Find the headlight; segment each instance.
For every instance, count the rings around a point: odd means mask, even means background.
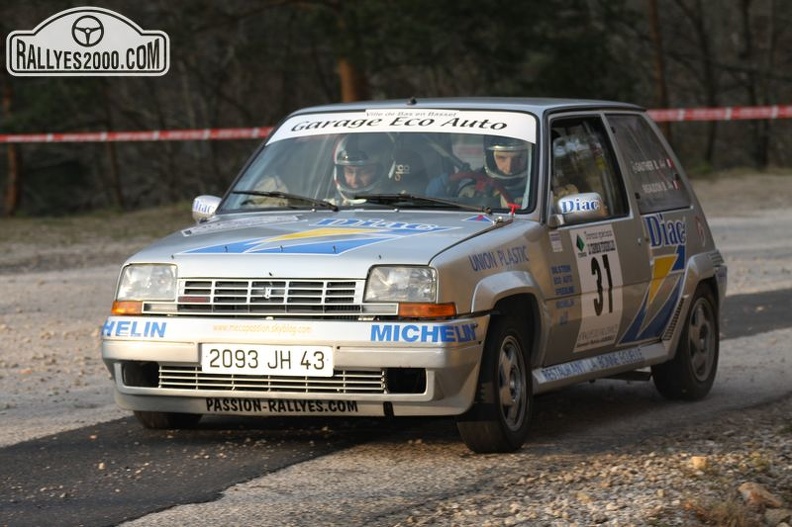
[[[370,302],[413,302],[430,303],[436,301],[437,289],[437,279],[435,269],[427,267],[388,266],[372,267],[367,281],[364,299]]]
[[[176,297],[176,265],[144,264],[134,264],[127,266],[123,269],[118,289],[116,301],[173,301]]]

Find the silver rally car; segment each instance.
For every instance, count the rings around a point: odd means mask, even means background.
[[[196,224],[143,249],[123,264],[111,313],[102,330],[102,357],[114,378],[116,402],[150,428],[189,427],[208,414],[271,416],[455,416],[462,439],[474,452],[505,452],[517,449],[526,441],[535,394],[602,377],[651,377],[660,393],[671,399],[696,400],[708,395],[718,364],[720,307],[725,295],[727,271],[700,206],[677,158],[643,108],[616,102],[550,99],[414,99],[320,106],[294,112],[279,124],[223,197],[199,196],[192,205]]]

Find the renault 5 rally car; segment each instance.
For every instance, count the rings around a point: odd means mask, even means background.
[[[142,250],[123,264],[111,313],[102,329],[102,356],[114,379],[116,402],[149,428],[188,427],[208,414],[268,416],[455,416],[462,441],[474,452],[512,452],[526,442],[535,395],[584,381],[636,372],[652,380],[663,397],[695,401],[710,392],[718,364],[720,307],[726,293],[727,269],[682,166],[646,111],[630,104],[581,100],[480,98],[362,102],[307,108],[287,116],[253,155],[223,198],[200,195],[193,203],[194,224]]]

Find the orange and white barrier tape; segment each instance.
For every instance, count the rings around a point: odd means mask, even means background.
[[[748,106],[705,108],[656,109],[647,111],[656,122],[710,121],[749,120],[781,119],[792,118],[792,105],[774,105],[770,106]]]
[[[272,127],[257,127],[251,128],[197,129],[138,131],[121,131],[12,134],[0,134],[0,143],[52,143],[87,142],[179,141],[259,139],[265,138],[272,131]],[[647,112],[657,122],[719,121],[781,119],[792,118],[792,105],[774,105],[770,106],[744,106],[709,108],[652,109]]]
[[[186,141],[255,139],[265,138],[271,131],[273,127],[257,127],[255,128],[196,129],[139,131],[129,131],[79,132],[24,134],[0,134],[0,143],[55,143],[78,142],[112,142],[155,141]]]

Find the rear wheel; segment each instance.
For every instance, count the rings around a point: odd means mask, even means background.
[[[191,428],[197,425],[201,419],[203,415],[196,414],[144,411],[134,411],[134,415],[145,428],[154,429],[174,429]]]
[[[471,450],[478,453],[511,452],[520,448],[527,437],[533,403],[532,387],[527,339],[516,318],[512,316],[501,316],[493,319],[486,339],[480,372],[477,396],[471,409],[457,419],[457,427],[464,442]]]
[[[717,306],[710,288],[704,284],[700,284],[696,289],[675,356],[672,360],[652,367],[652,372],[655,386],[664,397],[676,400],[700,400],[708,394],[714,382],[719,356],[719,334]]]

